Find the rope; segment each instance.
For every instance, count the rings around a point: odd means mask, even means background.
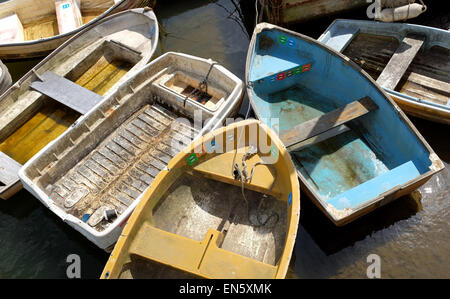
[[[273,166],[262,161],[257,162],[253,165],[250,177],[248,175],[246,169],[246,165],[245,160],[257,153],[256,147],[251,146],[247,152],[243,155],[242,159],[242,163],[243,169],[240,169],[238,163],[234,163],[234,168],[237,174],[236,180],[238,177],[241,182],[241,191],[247,211],[248,220],[250,224],[256,227],[260,227],[265,226],[273,217],[277,217],[274,223],[270,228],[274,227],[278,223],[279,219],[278,213],[274,212],[264,221],[261,220],[261,215],[260,210],[263,204],[264,200],[272,190],[275,184],[277,175],[276,170]],[[264,165],[271,166],[274,172],[274,179],[270,187],[263,195],[260,201],[256,210],[256,218],[258,223],[253,223],[251,219],[249,203],[245,195],[245,187],[244,182],[250,181],[254,173],[255,169],[257,165]]]
[[[218,62],[213,62],[210,66],[210,67],[205,77],[199,84],[197,89],[194,88],[185,98],[183,104],[184,109],[186,104],[186,103],[189,98],[197,93],[199,93],[199,95],[200,97],[202,92],[203,93],[207,94],[208,88],[208,78],[211,72],[214,65],[219,64]]]

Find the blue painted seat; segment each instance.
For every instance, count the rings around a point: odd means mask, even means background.
[[[378,197],[379,195],[396,187],[406,183],[420,175],[420,172],[412,161],[408,161],[395,168],[359,185],[328,200],[327,203],[333,205],[336,209],[341,210],[347,208],[355,208],[371,199]]]
[[[327,36],[322,37],[322,38],[327,41],[325,43],[329,46],[337,51],[341,51],[346,48],[346,47],[351,41],[358,32],[359,31],[357,27],[355,26],[347,26],[345,27],[339,27],[332,31],[327,32]]]
[[[250,80],[253,82],[260,82],[267,79],[274,81],[282,79],[281,80],[290,75],[288,72],[292,72],[292,74],[298,73],[302,73],[304,70],[304,66],[310,65],[310,61],[306,59],[299,59],[299,61],[292,61],[281,58],[274,56],[266,55],[261,58],[262,67],[252,74],[252,78]],[[277,66],[275,73],[273,70],[273,65]],[[280,74],[284,74],[282,78]]]

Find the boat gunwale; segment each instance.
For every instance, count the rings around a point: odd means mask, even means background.
[[[349,58],[329,46],[310,37],[282,27],[268,23],[263,22],[256,25],[250,42],[246,60],[246,72],[245,76],[246,88],[250,104],[257,118],[261,119],[262,117],[258,109],[256,109],[256,103],[251,91],[254,90],[249,82],[251,58],[255,52],[255,45],[259,34],[266,30],[277,30],[289,34],[325,50],[330,54],[340,59],[346,64],[362,75],[371,84],[374,89],[378,90],[385,99],[392,107],[400,119],[413,133],[417,139],[424,147],[428,151],[430,163],[429,170],[406,183],[402,184],[405,190],[409,186],[419,183],[446,168],[443,163],[425,139],[420,133],[405,113],[383,88],[377,84],[373,78],[363,69]],[[327,204],[306,179],[297,169],[298,176],[302,183],[308,190],[309,194],[311,194],[314,202],[318,203],[327,216],[332,222],[338,226],[349,223],[357,218],[351,217],[374,205],[381,204],[384,198],[388,198],[392,195],[395,196],[396,192],[399,188],[393,188],[362,204],[356,208],[352,208],[351,213],[343,217],[339,217],[329,212],[326,206]]]
[[[402,28],[402,30],[398,31],[396,35],[388,35],[395,38],[401,42],[401,40],[397,37],[403,37],[402,34],[406,32],[408,28],[418,29],[422,32],[423,31],[435,31],[441,34],[445,34],[449,36],[450,32],[441,28],[434,27],[417,24],[405,23],[386,23],[381,21],[361,20],[348,19],[342,18],[333,20],[327,28],[316,40],[321,42],[334,26],[338,26],[339,23],[352,25],[363,24],[367,25],[374,24],[388,27],[389,26],[396,26]],[[441,46],[450,50],[450,46],[444,46],[444,43],[440,43],[436,42],[432,43],[430,41],[426,41],[427,47],[425,48],[430,48],[437,45]]]

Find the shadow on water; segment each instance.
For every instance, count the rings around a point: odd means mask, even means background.
[[[32,58],[30,59],[19,60],[9,61],[3,61],[8,68],[12,78],[12,81],[15,82],[19,80],[22,77],[29,71],[37,64],[42,60],[39,58]]]
[[[303,227],[315,242],[326,255],[331,255],[347,247],[351,246],[356,242],[364,239],[375,232],[389,227],[401,220],[407,219],[421,211],[422,207],[420,200],[420,193],[416,192],[413,196],[404,196],[380,208],[375,211],[356,220],[342,227],[337,227],[326,217],[322,211],[318,208],[307,198],[306,194],[302,194],[300,222]]]
[[[70,263],[66,261],[69,255],[76,254],[81,258],[81,278],[98,278],[108,257],[107,253],[98,248],[80,234],[75,233],[73,229],[45,207],[26,190],[23,190],[8,200],[0,202],[0,227],[2,227],[2,237],[0,241],[0,278],[62,278],[67,277],[66,271]]]
[[[23,189],[18,193],[10,200],[0,200],[0,214],[8,215],[15,218],[19,220],[28,217],[34,211],[39,207],[39,203],[33,196],[29,196],[30,194],[25,190]]]
[[[411,117],[409,117],[410,119],[416,127],[426,140],[436,153],[445,163],[450,164],[450,125],[447,125],[435,123],[422,119]]]

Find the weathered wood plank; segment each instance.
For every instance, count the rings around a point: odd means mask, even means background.
[[[137,117],[148,125],[154,128],[159,131],[163,131],[166,126],[157,121],[153,118],[144,113]]]
[[[449,99],[449,98],[428,88],[425,86],[412,82],[408,82],[402,87],[403,88],[399,91],[410,96],[419,98],[420,99],[433,102],[438,104],[445,105],[446,105]]]
[[[127,141],[140,149],[141,149],[145,148],[145,143],[144,145],[145,140],[141,139],[125,128],[121,130],[120,129],[119,135],[123,138],[127,140]]]
[[[378,107],[368,96],[359,100],[350,103],[342,107],[298,125],[288,130],[282,131],[280,134],[280,138],[284,143],[286,147],[292,146],[307,139],[318,135],[343,124],[349,121],[368,113],[369,112],[378,108]]]
[[[142,181],[149,185],[153,182],[154,178],[140,170],[136,169],[138,168],[134,168],[130,170],[129,175],[134,178]]]
[[[43,81],[38,80],[31,83],[30,87],[40,92],[82,114],[86,113],[94,106],[101,101],[103,97],[69,80],[55,74],[50,71],[46,71],[43,75],[40,76]]]
[[[348,131],[350,130],[350,128],[344,124],[339,126],[338,126],[316,136],[303,141],[304,142],[297,143],[293,145],[288,147],[288,151],[296,151],[304,149],[306,147],[311,146],[320,142],[338,135]]]
[[[151,108],[149,108],[144,111],[147,115],[156,120],[162,124],[166,126],[170,125],[170,124],[172,121],[172,119],[160,113],[156,112],[156,110]]]
[[[149,185],[137,178],[132,177],[130,173],[128,175],[124,175],[123,180],[126,184],[134,188],[140,192],[142,193],[148,186]]]
[[[424,36],[413,35],[409,35],[404,38],[402,42],[378,78],[376,82],[385,88],[391,89],[395,89],[395,88],[405,73],[411,63],[422,46],[425,40]]]
[[[450,84],[446,82],[426,76],[413,72],[412,71],[409,75],[407,80],[411,82],[415,83],[436,91],[441,94],[448,97],[450,96]]]

